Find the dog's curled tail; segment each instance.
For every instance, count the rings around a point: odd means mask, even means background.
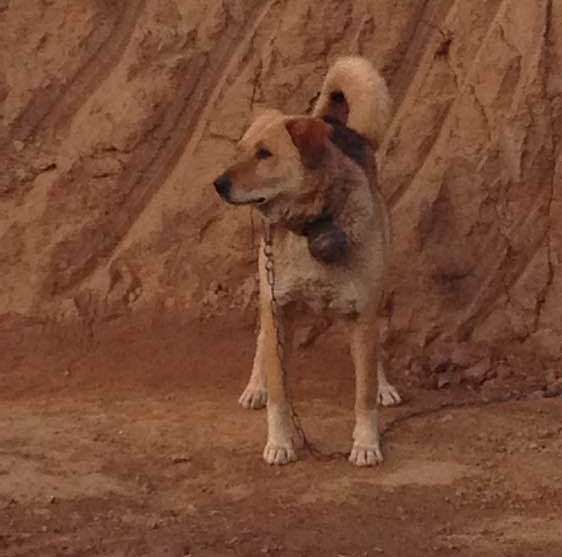
[[[315,105],[313,115],[319,117],[328,116],[334,118],[370,140],[380,145],[390,121],[392,106],[390,95],[385,80],[367,59],[357,56],[338,58],[330,68],[324,81],[320,95]]]

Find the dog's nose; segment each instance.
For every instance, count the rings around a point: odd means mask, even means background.
[[[223,174],[215,179],[214,184],[216,190],[219,195],[224,199],[228,199],[231,185],[231,181],[227,174]]]

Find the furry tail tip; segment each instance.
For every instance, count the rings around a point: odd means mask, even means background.
[[[334,118],[377,144],[381,143],[390,121],[392,107],[392,103],[385,80],[367,59],[357,56],[339,58],[330,68],[323,83],[321,92],[314,109],[313,115],[318,117],[329,116]]]

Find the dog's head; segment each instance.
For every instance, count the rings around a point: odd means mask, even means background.
[[[321,119],[309,117],[288,117],[277,111],[268,111],[256,119],[239,142],[237,155],[234,164],[214,180],[214,187],[223,200],[235,205],[248,204],[257,206],[265,213],[269,215],[292,212],[291,207],[312,202],[319,180],[311,180],[309,174],[320,167],[326,155],[332,127]]]

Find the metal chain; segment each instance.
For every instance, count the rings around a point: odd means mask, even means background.
[[[281,317],[275,291],[275,270],[273,248],[273,239],[271,227],[269,223],[264,222],[264,241],[263,252],[265,259],[266,280],[270,290],[270,304],[276,336],[276,347],[277,355],[282,375],[282,380],[289,399],[289,406],[293,422],[298,434],[302,439],[304,448],[316,457],[327,459],[339,458],[343,456],[347,457],[350,453],[336,452],[324,453],[314,447],[307,437],[301,423],[301,421],[292,404],[288,391],[288,386],[286,366],[286,353],[285,346],[281,324]]]

